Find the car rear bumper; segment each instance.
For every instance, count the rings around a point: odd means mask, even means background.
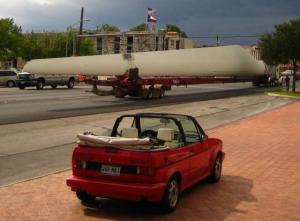
[[[106,198],[127,200],[131,200],[135,201],[144,200],[155,202],[156,201],[160,201],[163,197],[166,185],[165,183],[151,184],[147,184],[116,182],[100,180],[97,180],[89,178],[82,178],[73,176],[73,177],[67,179],[66,181],[67,185],[71,187],[72,191],[82,190],[93,196]]]

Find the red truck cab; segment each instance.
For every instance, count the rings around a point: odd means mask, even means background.
[[[67,179],[67,183],[82,202],[92,201],[97,197],[138,201],[145,200],[152,202],[161,202],[166,211],[172,211],[176,209],[180,193],[197,182],[207,177],[213,182],[218,182],[221,176],[222,164],[225,155],[222,149],[222,141],[215,138],[209,138],[195,119],[191,116],[165,113],[142,113],[122,116],[117,119],[109,136],[99,136],[92,134],[77,135],[80,139],[78,146],[74,149],[72,160],[73,176]]]

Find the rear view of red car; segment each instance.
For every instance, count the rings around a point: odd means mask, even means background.
[[[178,203],[180,192],[191,186],[202,179],[208,178],[213,182],[218,182],[221,176],[222,164],[225,155],[222,149],[222,140],[208,137],[198,123],[192,116],[156,113],[143,114],[125,115],[118,118],[109,136],[99,136],[91,133],[78,135],[80,140],[78,146],[74,149],[72,161],[73,176],[67,180],[67,184],[76,194],[79,199],[84,202],[91,202],[97,197],[138,201],[145,200],[152,202],[161,202],[165,210],[170,212],[176,209]]]

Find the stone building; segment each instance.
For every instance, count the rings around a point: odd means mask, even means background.
[[[146,31],[142,32],[125,32],[107,33],[103,33],[87,34],[79,35],[78,38],[90,38],[94,43],[94,50],[95,54],[106,54],[125,53],[140,52],[149,51],[172,50],[189,48],[193,48],[197,47],[196,41],[187,38],[183,38],[179,36],[176,32],[167,32],[169,33],[161,32],[153,32]]]
[[[22,70],[23,66],[24,68],[25,62],[21,57],[16,58],[18,59],[14,59],[6,62],[0,61],[0,69],[9,69],[13,68],[18,70]]]
[[[245,46],[241,46],[249,53],[257,60],[261,60],[261,55],[260,48],[256,45],[243,45]]]

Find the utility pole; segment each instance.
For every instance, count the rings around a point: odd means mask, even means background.
[[[83,29],[83,21],[84,13],[84,9],[82,6],[81,11],[80,25],[79,33],[81,36]]]
[[[84,19],[83,21],[84,13],[84,9],[82,6],[81,10],[80,23],[79,31],[79,35],[82,35],[83,29],[83,23]],[[77,54],[80,55],[80,49],[79,51],[80,47],[80,38],[78,39],[77,50]],[[75,41],[77,40],[76,38]]]
[[[216,44],[218,47],[220,45],[219,36],[220,35],[217,35],[217,39]]]

